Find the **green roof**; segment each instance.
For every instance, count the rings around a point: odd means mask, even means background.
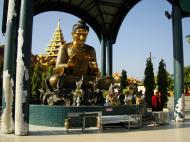
[[[190,0],[180,0],[180,5],[183,11],[190,13]]]
[[[69,13],[74,15],[82,19],[88,23],[93,29],[96,33],[99,39],[100,40],[102,36],[107,39],[112,40],[114,44],[115,43],[119,29],[125,17],[128,13],[140,0],[55,0],[34,0],[34,11],[35,15],[46,11],[61,11]]]
[[[127,15],[130,10],[138,3],[142,0],[34,0],[34,16],[43,12],[50,11],[60,11],[69,13],[74,15],[82,19],[88,23],[93,29],[97,35],[99,39],[100,41],[102,37],[102,35],[105,39],[112,40],[113,43],[117,42],[116,41],[117,35],[120,27],[124,19]],[[182,9],[183,17],[190,16],[190,0],[166,0],[172,4],[176,2],[177,2],[178,5],[180,1],[180,5]],[[6,33],[6,23],[8,4],[8,0],[4,0],[3,25],[2,23],[2,33]]]

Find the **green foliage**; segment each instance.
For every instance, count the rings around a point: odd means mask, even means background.
[[[169,91],[173,91],[174,89],[174,78],[173,74],[169,74],[168,72],[168,87]]]
[[[120,89],[121,91],[126,88],[127,84],[127,72],[124,70],[123,69],[121,74],[120,81]]]
[[[47,77],[47,73],[45,72],[43,72],[41,78],[41,86],[39,86],[40,88],[38,89],[42,89],[44,92],[46,89],[45,81]]]
[[[190,45],[190,35],[186,36],[187,39],[187,41]]]
[[[1,98],[1,94],[2,94],[2,81],[3,81],[3,57],[0,57],[0,98]],[[0,102],[1,105],[1,102]],[[0,100],[1,101],[1,100]]]
[[[159,64],[158,70],[157,81],[158,91],[161,92],[162,96],[162,108],[167,106],[168,96],[168,91],[169,85],[168,78],[168,74],[166,70],[166,65],[163,59],[162,58]]]
[[[53,69],[54,67],[53,66],[49,66],[47,72],[46,73],[46,77],[51,77],[53,73]]]
[[[136,83],[133,84],[128,87],[132,90],[132,94],[133,94],[137,95],[138,93],[138,84]]]
[[[108,91],[104,90],[103,91],[102,96],[106,99],[107,94],[108,96]]]
[[[36,64],[33,69],[31,80],[31,92],[32,96],[30,97],[35,98],[37,99],[39,96],[39,90],[38,89],[40,88],[42,80],[42,72],[40,71],[42,71],[39,65],[37,64]]]
[[[47,70],[44,70],[44,68],[42,74],[41,78],[42,76],[41,85],[39,89],[42,89],[44,92],[46,90],[46,86],[45,82],[46,78],[48,78],[52,76],[53,72],[53,66],[49,66]]]
[[[184,66],[184,87],[187,92],[190,88],[190,66],[186,66],[185,68]]]
[[[144,74],[145,74],[144,82],[145,92],[145,100],[147,104],[147,107],[151,107],[152,97],[154,93],[154,91],[156,84],[155,86],[154,74],[153,69],[154,71],[153,66],[153,65],[150,57],[149,59],[148,57],[145,70]]]
[[[31,99],[39,99],[40,94],[39,90],[43,90],[44,91],[46,90],[46,86],[45,81],[47,77],[50,77],[53,73],[53,66],[49,66],[48,69],[43,68],[43,67],[38,64],[35,64],[35,65],[31,67],[31,73],[30,71],[31,79]]]
[[[125,87],[127,88],[123,89],[123,94],[132,94],[132,92],[130,88],[129,87]]]

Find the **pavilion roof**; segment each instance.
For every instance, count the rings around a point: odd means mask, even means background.
[[[38,14],[45,11],[54,11],[56,10],[65,12],[70,13],[82,19],[88,23],[93,29],[96,33],[99,39],[101,39],[102,34],[106,39],[109,39],[113,41],[113,43],[115,42],[120,26],[121,25],[123,20],[127,14],[132,8],[135,4],[136,4],[141,0],[56,0],[56,3],[55,0],[34,0],[34,14]]]
[[[40,14],[40,13],[48,11],[61,11],[69,13],[74,15],[82,19],[88,23],[93,29],[96,33],[99,39],[100,40],[102,36],[106,39],[112,40],[114,44],[115,43],[119,29],[124,19],[128,13],[137,3],[141,1],[142,0],[34,0],[34,15]],[[183,11],[183,16],[190,16],[190,1],[188,0],[166,0],[171,3],[171,4],[177,1],[177,2],[181,7]],[[6,22],[7,14],[8,0],[4,0],[4,11],[2,28],[2,32],[5,33],[6,31]]]

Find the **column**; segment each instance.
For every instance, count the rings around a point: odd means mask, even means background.
[[[107,43],[107,74],[111,76],[112,76],[112,40],[108,40]]]
[[[2,22],[2,30],[3,36],[6,32],[7,24],[7,20],[8,6],[8,0],[6,0],[2,3],[5,3],[3,5],[3,9]]]
[[[174,113],[176,121],[184,121],[184,68],[183,53],[183,49],[182,30],[182,17],[180,8],[177,4],[172,6],[172,18],[173,36],[173,47],[174,65]]]
[[[106,51],[105,40],[103,36],[102,35],[101,42],[101,76],[106,76]]]
[[[15,109],[15,135],[27,135],[29,131],[29,93],[30,88],[29,73],[29,68],[31,53],[31,46],[32,34],[33,14],[33,0],[21,0],[20,18],[19,22],[18,39],[17,61],[16,76],[16,88]]]
[[[13,133],[14,131],[14,101],[15,95],[14,97],[15,91],[15,80],[16,60],[17,41],[18,31],[19,12],[20,4],[20,0],[9,0],[8,6],[7,21],[6,43],[6,45],[4,49],[4,62],[3,77],[2,106],[3,113],[2,114],[1,130],[3,134]]]

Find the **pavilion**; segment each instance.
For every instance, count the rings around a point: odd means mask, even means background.
[[[123,20],[131,9],[138,3],[142,1],[138,0],[4,0],[4,8],[2,29],[2,33],[5,34],[7,39],[4,57],[3,86],[3,99],[4,103],[2,119],[2,129],[3,133],[13,133],[14,126],[16,135],[27,135],[29,131],[29,90],[30,86],[28,69],[30,62],[31,48],[32,34],[33,16],[48,11],[60,11],[69,13],[79,17],[87,22],[93,29],[97,35],[101,43],[101,72],[103,77],[107,74],[112,75],[112,51],[113,45],[116,41],[118,32]],[[184,84],[183,69],[184,65],[183,56],[182,31],[182,18],[190,16],[190,0],[167,0],[172,6],[172,13],[165,12],[168,18],[172,18],[173,34],[173,45],[174,67],[175,109],[176,117],[176,121],[184,120],[184,116],[183,112],[184,108],[183,104],[184,98],[183,92],[184,88]],[[12,116],[13,113],[15,113],[15,125],[14,124]],[[15,97],[15,112],[13,110],[14,95]]]

